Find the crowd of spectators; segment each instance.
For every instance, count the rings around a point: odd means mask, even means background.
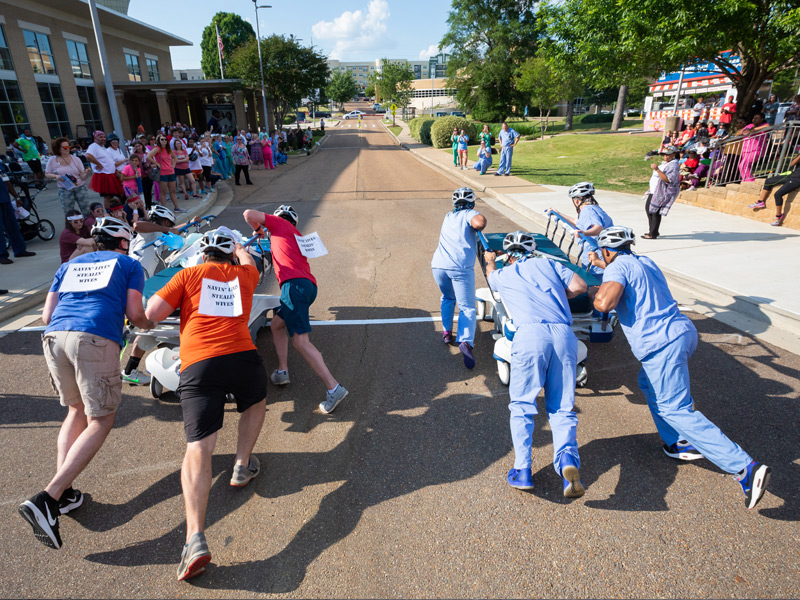
[[[313,142],[312,128],[301,129],[299,124],[286,130],[260,131],[242,130],[219,134],[211,123],[207,132],[198,133],[195,128],[177,123],[166,123],[149,136],[141,123],[133,140],[120,140],[117,134],[93,131],[91,143],[79,143],[60,136],[48,147],[27,128],[10,146],[6,158],[7,163],[16,165],[34,179],[55,181],[65,220],[65,227],[60,237],[61,259],[65,261],[82,253],[94,250],[89,229],[97,218],[107,215],[126,220],[130,225],[146,219],[152,207],[170,203],[175,213],[185,213],[180,200],[199,199],[211,192],[218,181],[234,179],[235,185],[240,185],[241,174],[251,186],[250,169],[273,169],[286,164],[289,152],[310,152]],[[102,196],[102,202],[89,203],[88,189]]]
[[[679,148],[680,154],[679,159],[682,189],[694,190],[706,177],[719,178],[725,174],[728,179],[737,173],[742,182],[755,181],[754,164],[763,156],[767,143],[767,135],[762,135],[774,126],[780,103],[776,95],[772,93],[765,103],[757,97],[751,108],[752,117],[749,121],[740,117],[733,96],[722,97],[713,103],[705,103],[703,96],[696,99],[682,99],[679,105],[692,109],[692,118],[684,121],[682,130],[665,131],[659,148],[650,152],[645,156],[646,160],[656,154],[665,154],[668,148]],[[800,120],[800,95],[796,95],[784,114],[783,122]],[[710,108],[722,108],[718,123],[708,119]],[[733,143],[723,144],[726,139]]]

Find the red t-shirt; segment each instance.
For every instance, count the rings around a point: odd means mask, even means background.
[[[301,235],[299,231],[285,219],[271,215],[265,213],[265,228],[271,233],[271,249],[276,277],[281,285],[288,280],[301,278],[309,280],[317,286],[316,280],[311,273],[308,260],[300,251],[295,235]]]
[[[723,111],[719,119],[720,123],[732,123],[732,114],[736,113],[736,103],[725,103],[722,107]],[[730,112],[728,113],[724,112],[726,108]]]
[[[258,270],[250,265],[244,266],[214,263],[207,263],[178,271],[157,294],[172,307],[181,309],[180,332],[181,336],[180,353],[182,369],[201,360],[255,349],[248,326],[254,291],[258,283]],[[237,287],[242,312],[236,316],[228,316],[229,312],[237,312],[223,304],[229,301],[232,293],[226,288]],[[204,299],[204,293],[209,297]]]

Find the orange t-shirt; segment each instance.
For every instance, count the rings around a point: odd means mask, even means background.
[[[255,267],[216,263],[207,263],[185,269],[175,274],[172,279],[156,294],[174,308],[180,308],[180,356],[182,370],[194,363],[210,358],[255,349],[248,326],[254,291],[258,283],[258,272]]]

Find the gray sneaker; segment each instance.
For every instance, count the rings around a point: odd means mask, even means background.
[[[273,384],[277,386],[283,386],[289,384],[290,380],[288,371],[282,372],[276,369],[271,373],[270,379]]]
[[[198,532],[193,535],[183,549],[179,566],[177,570],[177,577],[179,581],[191,578],[204,572],[206,565],[211,561],[211,557],[205,537],[203,532]]]
[[[256,455],[251,455],[247,466],[237,465],[234,466],[233,473],[230,481],[230,485],[236,487],[243,487],[258,475],[260,471],[260,462]]]
[[[332,392],[326,392],[326,400],[319,405],[319,409],[325,414],[329,414],[335,410],[335,409],[348,394],[348,392],[342,385],[338,385],[336,389]]]

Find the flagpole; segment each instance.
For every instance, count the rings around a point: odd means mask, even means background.
[[[223,63],[222,58],[221,39],[217,23],[215,21],[215,27],[217,38],[218,53],[220,66],[220,79],[224,79]]]

